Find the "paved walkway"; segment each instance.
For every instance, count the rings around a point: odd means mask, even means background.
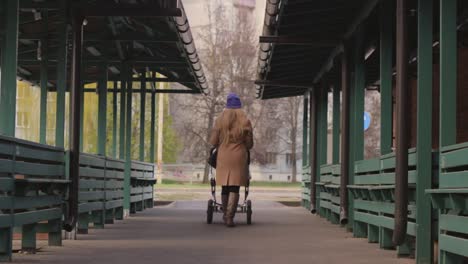
[[[142,263],[207,264],[223,264],[240,263],[244,264],[279,263],[296,264],[376,263],[383,264],[414,263],[413,259],[397,259],[395,251],[380,250],[376,244],[369,244],[363,239],[351,238],[351,234],[298,207],[288,207],[272,202],[254,202],[253,226],[245,226],[245,214],[238,214],[239,225],[235,228],[229,229],[221,225],[219,213],[215,218],[215,225],[204,224],[206,210],[204,201],[185,201],[144,211],[124,221],[120,221],[101,230],[90,230],[90,235],[78,235],[78,240],[64,240],[64,247],[57,248],[45,247],[36,255],[14,255],[14,263],[87,263],[138,264]]]

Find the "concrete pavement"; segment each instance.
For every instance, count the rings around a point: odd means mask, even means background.
[[[90,230],[90,235],[78,235],[78,240],[65,240],[63,248],[43,247],[37,255],[14,254],[14,263],[64,263],[68,264],[81,263],[110,263],[114,264],[125,263],[136,263],[217,264],[239,263],[246,264],[276,263],[299,264],[369,263],[392,264],[415,263],[411,259],[397,259],[395,251],[380,250],[376,244],[368,244],[365,239],[356,239],[339,227],[331,224],[299,207],[287,207],[275,202],[265,201],[254,201],[253,225],[247,227],[244,214],[238,214],[237,219],[238,224],[236,228],[228,229],[221,224],[221,214],[216,214],[214,225],[207,225],[205,221],[206,201],[181,201],[169,205],[147,210],[125,220],[120,221],[101,230]]]

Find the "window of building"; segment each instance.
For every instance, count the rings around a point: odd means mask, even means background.
[[[269,164],[276,164],[277,160],[277,154],[272,152],[267,152],[266,155],[266,163]]]
[[[28,116],[26,112],[17,112],[16,115],[16,127],[23,128],[28,128],[29,126],[29,120]]]
[[[293,159],[293,155],[290,153],[286,153],[286,162],[287,166],[292,166],[293,162],[295,162]]]

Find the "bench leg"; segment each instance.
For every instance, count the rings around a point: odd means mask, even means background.
[[[439,253],[439,264],[456,264],[465,263],[463,259],[463,257],[441,250]]]
[[[12,246],[13,232],[11,227],[8,227],[4,228],[0,228],[0,262],[8,262],[12,260]]]
[[[36,228],[37,224],[33,224],[23,225],[22,228],[22,238],[21,242],[22,246],[22,251],[26,253],[33,254],[37,253],[36,252]]]
[[[51,246],[62,246],[62,223],[61,219],[56,219],[52,220],[49,220],[48,223],[49,232],[48,235],[48,245]]]
[[[401,245],[397,247],[397,255],[400,256],[410,256],[412,252],[412,248],[411,243],[407,237],[405,240],[405,242]]]
[[[119,207],[115,209],[115,219],[118,220],[123,220],[124,216],[124,212],[123,207]]]
[[[367,224],[362,222],[356,221],[354,221],[353,232],[353,236],[357,238],[367,238]]]
[[[79,215],[78,222],[78,226],[77,233],[80,234],[88,234],[88,229],[90,217],[88,212],[80,214]]]
[[[373,225],[369,224],[368,225],[368,242],[371,243],[378,243],[379,241],[379,230],[378,226]]]
[[[136,212],[136,203],[131,203],[130,206],[130,214],[135,214]]]
[[[97,229],[100,229],[104,228],[105,217],[104,210],[100,210],[98,211],[94,211],[92,212],[93,222],[93,227]]]
[[[139,211],[143,211],[143,201],[140,201],[135,203],[136,209],[136,211],[141,212]]]
[[[339,224],[339,215],[334,212],[332,212],[331,215],[331,223],[334,224]]]
[[[113,209],[107,209],[105,213],[105,224],[114,224],[115,212],[115,210]]]
[[[387,249],[393,249],[394,247],[392,240],[392,230],[383,227],[379,227],[379,240],[380,248]]]

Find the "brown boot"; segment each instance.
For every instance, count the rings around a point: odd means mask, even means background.
[[[239,199],[239,195],[238,193],[234,193],[230,192],[229,195],[227,214],[227,218],[226,225],[229,227],[233,227],[235,226],[234,222],[234,218],[237,211],[237,208]]]
[[[229,195],[222,195],[221,197],[222,203],[223,219],[224,224],[228,223],[227,222],[227,211]]]

